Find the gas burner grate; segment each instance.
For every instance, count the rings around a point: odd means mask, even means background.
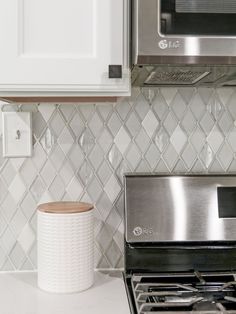
[[[161,275],[151,275],[133,274],[131,281],[131,285],[137,311],[138,314],[159,313],[163,312],[166,313],[189,312],[202,313],[207,312],[208,314],[217,312],[228,313],[236,313],[236,283],[233,275],[207,275],[196,272],[191,275],[182,275],[180,276],[175,274]]]

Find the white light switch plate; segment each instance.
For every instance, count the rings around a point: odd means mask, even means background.
[[[28,157],[32,156],[32,133],[31,116],[31,112],[2,112],[3,126],[3,157]]]

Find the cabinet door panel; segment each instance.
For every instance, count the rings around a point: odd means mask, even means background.
[[[8,86],[13,89],[21,88],[34,90],[37,85],[37,90],[60,90],[64,89],[69,90],[121,90],[127,88],[128,71],[127,62],[124,57],[124,16],[125,0],[5,0],[0,0],[0,40],[1,44],[0,55],[0,64],[1,72],[5,74],[0,76],[0,90]],[[109,64],[123,64],[124,75],[123,79],[108,79],[108,68]]]
[[[97,5],[95,0],[89,0],[83,1],[71,0],[67,1],[61,0],[39,0],[21,0],[21,12],[19,16],[21,26],[21,33],[18,33],[19,39],[23,42],[21,43],[22,49],[21,53],[25,56],[32,57],[47,57],[52,58],[59,57],[90,58],[95,56],[95,41],[96,5]]]

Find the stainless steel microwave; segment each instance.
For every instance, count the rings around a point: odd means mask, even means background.
[[[132,0],[132,48],[133,80],[138,79],[147,85],[169,85],[181,83],[178,85],[195,85],[200,82],[204,84],[216,83],[223,85],[235,85],[236,61],[236,0]],[[157,70],[148,69],[153,66],[158,66]],[[180,67],[184,68],[181,73]],[[173,71],[174,67],[178,70]]]

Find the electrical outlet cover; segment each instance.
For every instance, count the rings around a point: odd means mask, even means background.
[[[31,112],[2,112],[3,132],[3,157],[28,157],[32,156],[32,123]]]

